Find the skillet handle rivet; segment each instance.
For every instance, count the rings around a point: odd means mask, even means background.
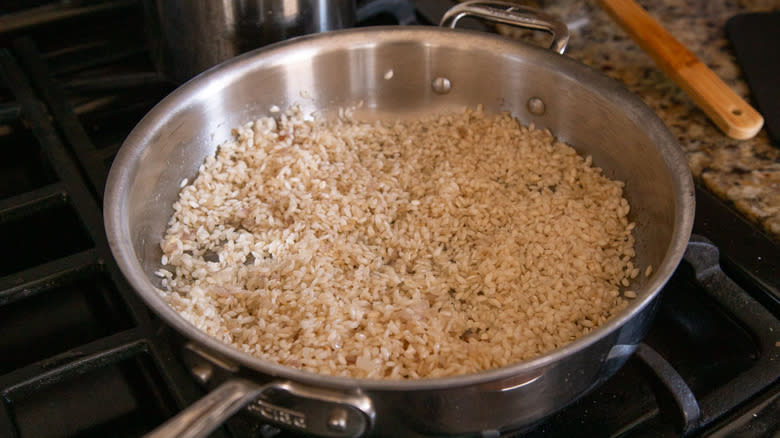
[[[530,113],[539,116],[544,115],[546,109],[544,101],[537,97],[531,97],[527,102],[527,108]]]
[[[342,432],[347,429],[348,421],[348,413],[345,409],[341,408],[334,408],[330,413],[327,422],[327,426],[332,430]]]
[[[211,365],[206,363],[201,363],[194,365],[191,369],[192,373],[199,383],[204,384],[208,383],[213,375],[213,369]]]
[[[450,92],[452,86],[451,82],[448,78],[444,77],[437,77],[433,79],[431,84],[433,91],[438,94],[446,94]]]

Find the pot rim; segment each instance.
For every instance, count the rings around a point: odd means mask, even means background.
[[[674,137],[659,117],[637,96],[628,91],[622,84],[579,62],[551,51],[492,34],[468,30],[420,27],[378,26],[342,30],[298,37],[251,51],[205,71],[173,91],[148,112],[125,139],[113,163],[107,180],[104,200],[104,218],[109,245],[120,269],[136,292],[157,315],[187,338],[239,365],[274,377],[288,379],[307,384],[347,390],[359,388],[365,390],[427,390],[479,384],[536,372],[601,340],[621,327],[653,301],[675,270],[682,257],[692,230],[695,205],[693,180],[686,158]],[[305,56],[311,50],[327,47],[332,51],[347,46],[371,46],[389,42],[413,42],[429,44],[445,40],[451,45],[453,39],[512,57],[521,57],[554,69],[599,91],[624,108],[628,117],[644,128],[664,156],[664,160],[674,178],[676,205],[672,237],[661,264],[656,267],[649,281],[620,313],[586,335],[536,358],[481,372],[444,377],[403,380],[370,379],[335,376],[300,370],[255,357],[210,336],[193,325],[167,304],[144,272],[133,249],[128,220],[124,215],[126,195],[145,147],[157,132],[149,128],[164,126],[171,115],[194,100],[203,99],[229,85],[244,74],[285,60],[288,51],[294,48]]]

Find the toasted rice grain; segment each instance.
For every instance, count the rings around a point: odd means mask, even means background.
[[[607,179],[599,168],[545,131],[524,127],[508,115],[488,116],[479,110],[415,121],[370,124],[352,120],[347,110],[339,120],[307,120],[294,108],[274,119],[266,117],[237,129],[237,140],[221,145],[215,155],[207,158],[196,179],[182,190],[161,246],[165,255],[164,296],[173,307],[203,331],[250,354],[288,366],[330,375],[398,379],[454,375],[494,368],[529,359],[566,344],[601,325],[627,304],[618,289],[636,274],[628,203],[622,196],[623,183]]]

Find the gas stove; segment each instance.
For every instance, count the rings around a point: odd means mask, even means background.
[[[136,1],[42,3],[9,2],[0,16],[0,247],[4,248],[0,273],[0,437],[137,437],[150,431],[205,394],[180,358],[174,333],[149,312],[124,279],[111,256],[102,222],[102,198],[107,172],[122,140],[143,115],[177,85],[154,69],[145,39],[143,3]],[[696,225],[685,259],[663,291],[656,320],[632,359],[603,385],[546,420],[522,431],[504,431],[504,435],[530,437],[666,437],[685,435],[770,437],[780,433],[780,247],[709,193],[697,189]],[[288,433],[239,413],[213,437],[283,437]],[[431,24],[420,9],[415,15],[417,24]],[[379,17],[362,25],[383,24],[392,17]],[[497,431],[486,431],[482,436],[498,436]]]

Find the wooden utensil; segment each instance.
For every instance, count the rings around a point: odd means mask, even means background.
[[[641,7],[631,0],[598,0],[601,6],[632,38],[646,52],[654,59],[661,69],[679,85],[723,132],[731,138],[740,139],[753,138],[760,130],[764,121],[761,115],[727,86],[721,79]]]

